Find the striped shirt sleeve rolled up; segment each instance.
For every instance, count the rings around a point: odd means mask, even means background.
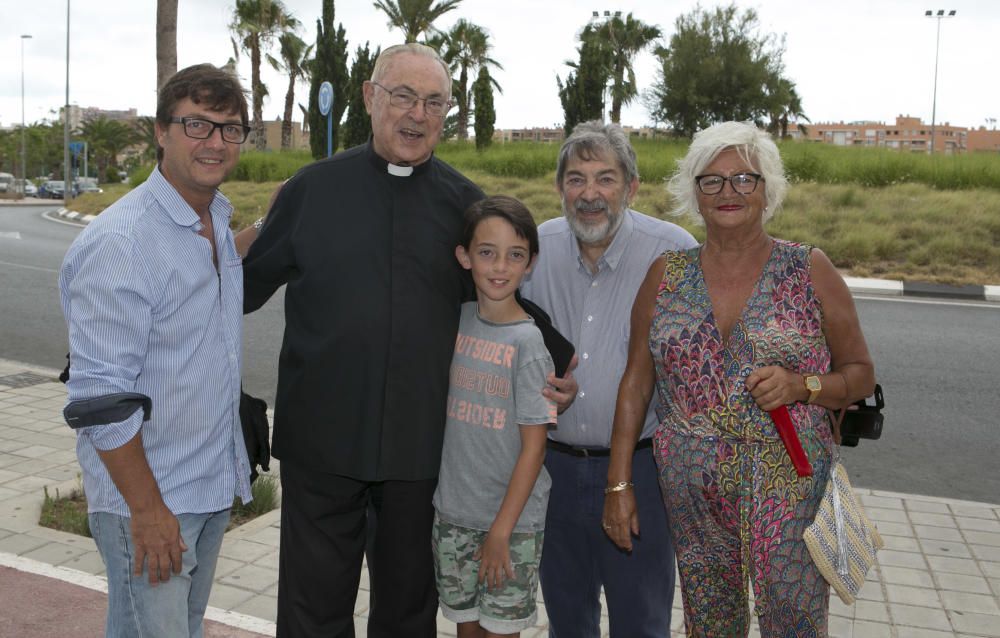
[[[198,216],[156,169],[147,181],[106,210],[77,237],[66,256],[59,277],[61,301],[69,332],[71,367],[67,387],[70,401],[100,397],[119,392],[137,392],[152,398],[151,420],[144,422],[141,409],[123,421],[78,429],[77,450],[90,510],[129,516],[128,508],[98,455],[98,450],[116,449],[133,438],[140,429],[146,457],[167,506],[176,514],[213,512],[230,507],[235,496],[249,502],[249,468],[239,418],[242,299],[242,267],[228,226],[232,208],[220,194],[210,204],[218,259],[216,268],[210,243],[198,234],[201,226]]]

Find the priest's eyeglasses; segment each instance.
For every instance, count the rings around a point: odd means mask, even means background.
[[[390,104],[395,107],[405,110],[410,110],[419,102],[424,102],[424,110],[427,115],[435,117],[441,117],[445,115],[453,105],[452,101],[443,97],[437,96],[422,98],[407,89],[399,89],[391,90],[375,81],[371,81],[372,84],[386,91],[389,95]]]
[[[216,129],[220,129],[223,141],[234,144],[242,144],[246,139],[250,131],[250,127],[239,124],[214,122],[206,119],[193,117],[172,117],[169,122],[183,125],[186,136],[196,139],[209,139]]]
[[[764,181],[761,174],[746,172],[748,173],[738,173],[728,177],[711,174],[696,176],[695,179],[699,189],[704,195],[714,195],[720,193],[728,180],[732,188],[736,193],[746,195],[753,193],[756,189],[759,182]]]

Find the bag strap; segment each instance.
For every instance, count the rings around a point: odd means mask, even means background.
[[[840,409],[838,413],[831,410],[828,411],[831,418],[831,426],[834,443],[839,447],[842,441],[841,432],[841,425],[846,413],[846,406]]]

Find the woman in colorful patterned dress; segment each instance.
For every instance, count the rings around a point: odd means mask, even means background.
[[[688,212],[706,225],[706,242],[690,251],[665,253],[651,267],[632,309],[628,366],[619,386],[603,525],[611,538],[627,551],[640,521],[630,486],[632,449],[655,384],[660,401],[660,424],[654,447],[680,571],[687,635],[712,638],[746,636],[750,628],[750,586],[762,637],[826,637],[829,587],[813,564],[801,536],[812,520],[828,479],[833,442],[828,412],[872,394],[875,374],[849,290],[826,255],[818,249],[770,237],[763,225],[781,205],[787,186],[778,149],[767,134],[748,124],[727,121],[699,132],[667,188],[678,200],[677,211]],[[813,470],[812,477],[799,478],[767,412],[786,405]]]

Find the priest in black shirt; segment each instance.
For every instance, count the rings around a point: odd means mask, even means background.
[[[284,284],[286,325],[280,358],[272,453],[281,461],[282,500],[277,636],[354,636],[353,613],[365,546],[366,507],[371,500],[378,517],[372,562],[372,594],[377,603],[369,612],[369,637],[435,637],[436,596],[431,553],[432,497],[439,468],[450,363],[458,324],[460,302],[471,294],[468,281],[453,255],[463,226],[463,210],[484,196],[478,187],[432,154],[452,102],[450,74],[434,50],[419,44],[405,44],[383,50],[363,91],[374,134],[369,142],[303,168],[284,185],[245,261],[245,312],[257,310]]]

